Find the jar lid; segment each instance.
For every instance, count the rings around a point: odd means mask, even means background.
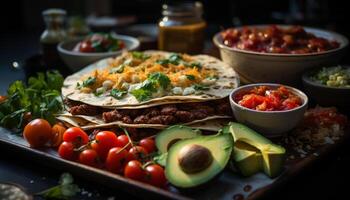
[[[57,8],[49,8],[51,9],[44,10],[42,13],[43,16],[58,16],[65,15],[68,13],[65,10]]]
[[[167,4],[163,4],[162,9],[163,9],[162,14],[165,16],[186,17],[187,16],[201,16],[203,12],[203,7],[202,3],[197,1],[198,2],[191,2],[177,3]]]

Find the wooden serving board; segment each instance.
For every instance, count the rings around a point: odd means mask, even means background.
[[[43,149],[36,149],[30,148],[25,140],[21,137],[4,128],[0,127],[0,145],[19,156],[24,156],[36,162],[59,170],[63,170],[71,173],[74,175],[111,188],[112,189],[123,190],[137,196],[142,198],[163,199],[237,199],[254,199],[261,197],[279,187],[292,178],[307,167],[311,167],[315,161],[324,157],[331,152],[349,138],[349,129],[347,129],[345,136],[333,144],[322,145],[314,154],[310,154],[304,158],[288,160],[281,175],[277,178],[271,179],[261,172],[257,174],[247,178],[233,172],[227,169],[216,179],[209,184],[205,189],[195,190],[188,193],[182,193],[175,188],[170,186],[168,190],[160,189],[147,184],[131,180],[104,170],[101,170],[74,162],[62,159],[57,155],[57,151],[51,148]]]

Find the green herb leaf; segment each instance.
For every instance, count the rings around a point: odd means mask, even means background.
[[[167,59],[162,59],[158,60],[155,62],[163,66],[167,66],[168,63],[169,65],[169,60]]]
[[[82,82],[83,83],[78,85],[77,83],[77,85],[78,89],[89,86],[93,85],[96,81],[96,78],[94,77],[88,77],[87,79]]]
[[[124,71],[125,65],[126,64],[122,64],[118,66],[119,67],[113,68],[111,69],[109,73],[111,74],[118,73],[122,73]]]
[[[168,76],[160,72],[155,72],[157,73],[153,73],[149,75],[148,80],[149,80],[157,84],[164,89],[166,89],[170,84],[170,80]]]
[[[63,84],[64,79],[61,74],[57,71],[51,71],[53,72],[48,71],[46,74],[47,80],[47,84],[50,89],[60,91]]]
[[[7,93],[7,99],[0,104],[0,125],[9,128],[13,128],[22,129],[24,121],[23,118],[26,113],[30,113],[33,119],[38,118],[43,118],[47,119],[50,123],[54,123],[55,119],[54,114],[62,110],[62,100],[60,95],[60,91],[63,84],[63,77],[56,71],[51,72],[47,72],[45,77],[45,73],[40,73],[35,77],[30,77],[28,81],[28,87],[22,81],[16,81],[9,86]]]
[[[121,99],[126,93],[127,95],[127,91],[124,91],[116,89],[112,89],[110,93],[111,96],[117,99]]]
[[[173,53],[173,55],[172,53],[169,57],[169,63],[176,65],[180,65],[179,64],[182,60],[182,59],[181,55]]]
[[[157,92],[159,88],[166,89],[170,84],[170,79],[165,74],[158,72],[149,74],[148,79],[146,79],[141,85],[141,86],[131,92],[131,94],[135,96],[135,98],[139,101],[144,101],[149,99],[152,97],[152,93],[153,93]]]
[[[131,51],[132,56],[137,59],[145,60],[151,57],[150,55],[147,55],[142,52],[137,51],[133,51],[132,53]]]
[[[202,64],[198,62],[193,62],[189,64],[189,67],[194,68],[198,68],[200,71],[202,68]]]
[[[70,174],[66,173],[65,173],[63,174],[62,174],[58,185],[43,191],[35,194],[35,195],[40,196],[46,199],[61,199],[66,200],[70,199],[77,194],[80,190],[78,186],[74,184],[73,183],[73,178]]]
[[[193,75],[186,75],[187,79],[193,81],[195,80],[195,76]]]
[[[193,85],[193,88],[196,90],[207,90],[211,89],[207,86],[200,84],[197,84]]]
[[[146,90],[142,88],[138,89],[136,89],[131,91],[131,93],[137,100],[143,102],[141,101],[145,101],[151,98],[152,96],[152,92],[148,90]]]

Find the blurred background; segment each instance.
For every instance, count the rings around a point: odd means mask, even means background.
[[[33,1],[17,0],[6,1],[6,5],[1,6],[0,11],[1,43],[1,55],[10,59],[14,52],[21,58],[26,58],[32,54],[38,53],[39,47],[39,37],[45,26],[42,15],[42,11],[49,8],[61,8],[67,11],[68,19],[74,17],[82,17],[94,31],[102,28],[115,30],[118,33],[125,33],[127,29],[131,29],[137,24],[153,24],[155,29],[157,23],[161,17],[161,8],[162,4],[172,1],[160,0],[130,0],[124,1],[118,0],[37,0]],[[202,0],[204,11],[204,18],[208,24],[206,37],[209,41],[213,34],[224,28],[235,26],[253,24],[296,24],[314,27],[318,27],[336,31],[349,37],[350,33],[348,24],[349,13],[346,1],[314,0],[286,0],[282,1],[268,0],[261,1],[255,0],[250,1],[244,0],[222,0],[218,1],[208,0]]]

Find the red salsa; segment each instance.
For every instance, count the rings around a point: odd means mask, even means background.
[[[273,89],[267,86],[260,86],[252,89],[248,91],[240,93],[234,96],[234,101],[240,105],[247,108],[262,111],[279,111],[290,110],[295,108],[301,106],[303,102],[301,98],[293,93],[285,87],[281,86],[276,89]]]
[[[241,29],[230,28],[222,32],[221,35],[223,39],[223,43],[227,46],[232,47],[243,50],[267,53],[301,54],[321,52],[326,51],[337,48],[341,45],[336,41],[331,41],[324,38],[318,37],[311,33],[307,32],[300,26],[292,26],[288,28],[282,28],[275,25],[272,25],[265,28],[256,28],[244,27]]]

